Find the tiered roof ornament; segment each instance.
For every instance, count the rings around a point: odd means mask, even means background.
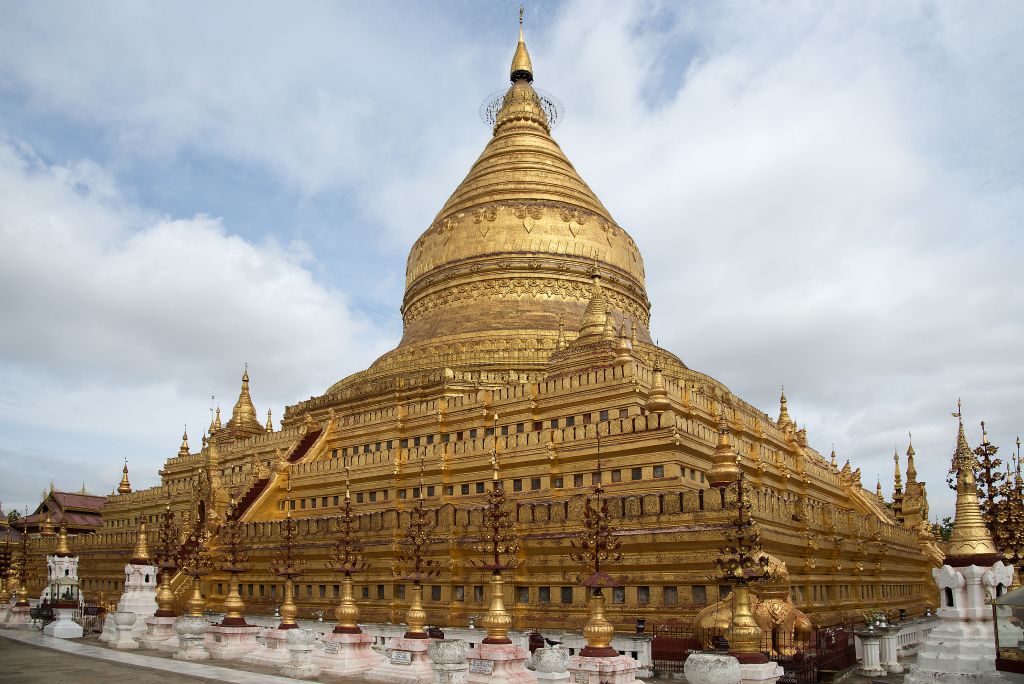
[[[186,424],[182,437],[182,442],[178,454],[179,457],[188,456],[190,452],[188,441],[187,425]]]
[[[917,473],[914,460],[916,453],[912,444],[912,434],[908,432],[909,443],[908,448],[906,453],[907,457],[907,481],[908,485],[917,481]]]
[[[975,473],[978,466],[977,458],[970,448],[965,435],[960,402],[958,400],[958,411],[952,415],[958,419],[958,432],[955,449],[951,464],[951,472],[956,480],[956,502],[954,523],[946,553],[945,564],[955,567],[970,565],[989,566],[1001,559],[981,513]]]
[[[788,412],[788,404],[783,385],[780,398],[780,413],[777,422],[777,427],[785,431],[786,430],[795,426],[795,425]]]
[[[131,494],[132,488],[128,478],[128,470],[127,463],[125,460],[122,477],[117,489],[117,494]]]

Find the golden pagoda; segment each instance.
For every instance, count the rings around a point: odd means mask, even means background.
[[[828,624],[870,607],[903,607],[913,616],[932,604],[926,592],[933,562],[920,531],[903,526],[849,465],[840,470],[810,446],[807,429],[797,429],[783,392],[777,420],[651,341],[643,259],[638,246],[587,185],[551,134],[559,106],[533,86],[535,69],[521,34],[505,92],[484,107],[491,130],[485,148],[408,254],[401,342],[364,370],[329,384],[323,394],[285,408],[279,431],[257,419],[247,366],[230,420],[222,427],[218,408],[198,452],[172,446],[157,487],[110,496],[103,510],[106,526],[89,540],[90,563],[82,568],[86,590],[120,578],[138,517],[156,522],[167,506],[184,539],[213,539],[233,499],[247,540],[249,561],[243,599],[253,612],[268,612],[282,603],[281,582],[271,569],[285,527],[307,570],[286,591],[301,617],[330,612],[341,598],[342,577],[331,566],[323,535],[339,529],[346,473],[360,514],[353,524],[367,560],[352,598],[364,622],[399,622],[420,590],[426,624],[463,625],[487,610],[492,571],[471,564],[493,482],[492,453],[501,452],[500,487],[509,497],[510,525],[525,563],[506,573],[503,600],[513,628],[550,626],[582,628],[588,616],[588,592],[565,579],[573,569],[563,541],[580,534],[589,488],[600,483],[608,513],[619,532],[627,585],[614,588],[603,614],[616,628],[631,627],[637,618],[685,624],[727,594],[708,574],[730,514],[725,494],[709,487],[709,474],[726,482],[744,472],[751,517],[757,521],[764,550],[788,570],[793,612]],[[432,530],[422,550],[445,570],[410,592],[397,578],[396,552],[414,513]],[[203,580],[211,609],[223,605],[231,577],[217,570]],[[176,591],[186,580],[175,575],[166,591]],[[603,468],[595,462],[599,433]],[[903,510],[909,510],[910,475]]]

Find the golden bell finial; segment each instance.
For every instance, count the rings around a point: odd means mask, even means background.
[[[880,476],[875,476],[877,477],[876,486],[876,495],[881,502],[884,502],[884,497],[880,480]]]
[[[621,367],[627,365],[632,361],[631,350],[627,341],[625,324],[623,323],[620,328],[619,339],[617,349],[617,354],[614,360],[614,364]]]
[[[532,82],[533,78],[532,64],[527,50],[525,44],[523,29],[523,20],[524,8],[521,4],[519,19],[519,41],[512,62],[510,73],[510,80],[513,82],[521,80]]]
[[[132,489],[128,477],[128,473],[127,462],[125,461],[122,478],[117,488],[118,494],[126,494],[131,493]]]
[[[72,556],[69,546],[66,525],[62,522],[59,529],[58,540],[55,555],[64,556]]]
[[[833,445],[831,452],[831,467],[838,469],[837,457],[836,452]]]
[[[131,560],[131,564],[144,565],[148,565],[150,561],[150,556],[147,543],[145,520],[142,520],[139,526],[136,543]]]
[[[580,337],[604,336],[606,329],[607,306],[600,280],[600,274],[595,271],[592,275],[592,294],[583,315],[580,331]]]
[[[49,511],[47,511],[46,516],[40,526],[40,535],[43,537],[50,537],[54,535],[54,528],[51,515]]]
[[[661,365],[659,360],[655,358],[653,369],[652,385],[648,396],[646,407],[649,412],[659,414],[670,409],[671,405],[668,396],[668,392],[664,384]]]
[[[268,407],[267,415],[266,430],[268,433],[273,432],[273,424],[271,411]]]
[[[725,406],[721,406],[719,411],[718,432],[718,441],[708,476],[710,486],[717,488],[729,486],[738,480],[740,472],[738,464],[738,456],[731,442],[731,435],[725,411]]]

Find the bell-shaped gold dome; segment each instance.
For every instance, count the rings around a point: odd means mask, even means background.
[[[413,245],[407,261],[406,288],[402,308],[404,331],[399,347],[380,358],[368,371],[336,384],[330,394],[364,378],[445,369],[486,371],[496,373],[541,371],[557,345],[560,320],[571,335],[579,330],[591,292],[591,275],[600,273],[612,325],[635,325],[640,341],[649,343],[649,310],[642,257],[633,239],[617,224],[550,135],[550,124],[545,102],[532,87],[533,67],[521,37],[511,67],[512,84],[499,104],[491,140],[431,224]]]

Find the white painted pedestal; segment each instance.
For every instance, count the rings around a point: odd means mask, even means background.
[[[884,631],[880,644],[880,666],[890,674],[896,674],[904,672],[903,666],[898,661],[898,635],[903,627],[897,625],[893,625],[883,629]]]
[[[370,681],[391,682],[397,684],[430,684],[434,678],[430,660],[427,654],[429,639],[407,639],[403,637],[390,639],[386,646],[387,660],[365,673],[364,677]]]
[[[570,658],[568,651],[560,646],[540,648],[534,651],[532,658],[535,678],[539,684],[560,684],[569,682],[570,678],[568,670]]]
[[[322,638],[323,650],[315,653],[313,657],[323,673],[338,676],[348,676],[366,672],[383,663],[383,657],[371,649],[372,639],[369,635],[361,633],[357,634],[329,632]]]
[[[469,665],[466,654],[468,650],[466,641],[461,639],[444,639],[440,640],[430,640],[428,647],[428,654],[432,663],[432,668],[434,675],[434,684],[466,684]]]
[[[622,655],[613,657],[594,657],[572,656],[570,660],[569,668],[573,681],[579,684],[632,684],[636,682],[643,683],[634,676],[639,668],[639,663],[631,657]]]
[[[320,667],[313,661],[312,654],[315,637],[312,631],[307,629],[293,629],[288,631],[286,642],[289,655],[289,662],[279,668],[280,673],[285,676],[296,679],[310,679],[318,677],[320,673]]]
[[[528,651],[511,644],[493,644],[481,643],[468,655],[468,683],[473,684],[536,684],[537,678],[534,673],[526,669],[525,664],[530,655]]]
[[[211,625],[204,616],[198,616],[186,615],[180,617],[175,621],[174,628],[178,636],[179,645],[178,649],[173,655],[173,659],[187,661],[197,661],[210,659],[210,655],[205,648],[205,636]]]
[[[81,626],[73,621],[73,616],[76,609],[72,607],[60,608],[55,607],[54,612],[55,620],[46,625],[43,630],[43,634],[57,638],[81,638],[84,632]]]
[[[862,646],[862,663],[853,671],[858,675],[868,677],[878,677],[883,676],[887,673],[881,665],[881,643],[883,632],[873,629],[862,628],[855,630],[856,636],[860,638]]]
[[[133,650],[139,648],[139,644],[133,637],[135,624],[139,621],[137,616],[132,612],[120,612],[120,611],[111,616],[115,626],[115,634],[108,642],[108,647],[120,650]]]
[[[703,653],[692,653],[687,657],[684,668],[684,673],[688,684],[740,684],[742,680],[742,673],[740,664],[735,657],[726,655]]]
[[[172,653],[178,651],[178,636],[173,627],[177,617],[150,617],[144,621],[147,627],[146,634],[136,639],[144,649],[159,650]]]
[[[114,612],[107,612],[104,619],[103,628],[98,640],[102,643],[107,643],[116,637],[116,624],[114,618]]]
[[[218,624],[213,624],[207,633],[206,642],[206,649],[213,660],[236,660],[261,647],[256,638],[262,628],[253,625],[239,626],[226,626]]]
[[[133,627],[132,636],[137,640],[147,633],[146,619],[153,616],[159,608],[156,601],[157,585],[156,581],[157,573],[157,567],[150,565],[127,564],[125,568],[125,575],[126,579],[123,592],[117,604],[117,611],[134,613],[138,618]]]
[[[784,674],[784,669],[776,662],[771,661],[763,663],[740,663],[741,678],[742,684],[775,684]]]
[[[287,637],[290,630],[274,629],[263,630],[264,645],[243,656],[241,661],[260,665],[273,666],[286,665],[290,660],[287,644]]]
[[[0,626],[6,629],[23,629],[27,628],[31,625],[30,606],[15,606],[11,607],[10,613],[6,622]]]

